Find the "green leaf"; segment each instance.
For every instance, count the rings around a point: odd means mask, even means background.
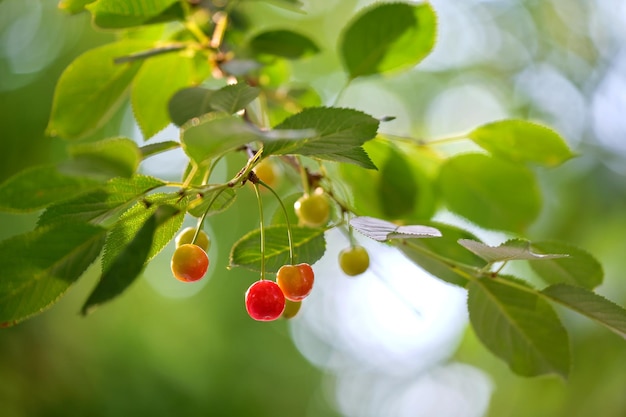
[[[190,85],[195,77],[195,66],[193,58],[186,57],[178,53],[171,53],[147,59],[137,74],[133,83],[131,95],[131,103],[135,117],[143,135],[146,140],[153,136],[168,125],[170,121],[168,110],[168,104],[173,95],[179,90]]]
[[[362,234],[372,239],[383,242],[392,239],[430,238],[435,237],[441,237],[441,232],[435,228],[429,226],[415,225],[410,225],[400,226],[385,220],[364,216],[355,217],[350,220],[350,226]]]
[[[82,308],[82,315],[90,312],[97,306],[119,295],[130,286],[142,271],[150,253],[157,228],[164,223],[177,216],[181,212],[177,207],[163,205],[158,207],[141,226],[131,240],[112,260],[101,276],[99,281]]]
[[[405,3],[379,3],[365,9],[349,22],[341,37],[339,46],[343,63],[351,79],[361,76],[384,73],[394,70],[400,70],[413,67],[428,55],[435,44],[436,28],[436,14],[429,4],[412,5]]]
[[[57,134],[66,139],[75,139],[85,136],[104,124],[121,104],[134,77],[140,68],[142,63],[138,61],[121,64],[114,64],[113,60],[118,57],[142,50],[150,47],[151,43],[137,40],[127,40],[109,44],[88,51],[76,58],[65,70],[58,81],[54,95],[50,120],[47,130],[52,135]]]
[[[156,178],[140,175],[136,175],[130,178],[112,178],[103,188],[48,207],[42,214],[38,221],[38,227],[44,226],[56,223],[81,222],[88,222],[100,225],[116,215],[129,204],[148,192],[165,184]]]
[[[262,138],[256,128],[242,120],[240,117],[222,114],[211,113],[200,118],[199,123],[192,123],[181,130],[181,143],[185,153],[199,165],[227,152]]]
[[[335,152],[331,154],[319,154],[315,156],[318,158],[346,164],[351,164],[369,170],[376,170],[377,168],[370,158],[367,152],[361,147],[355,147],[345,151]]]
[[[496,355],[505,361],[515,373],[524,376],[535,376],[550,373],[554,373],[567,378],[570,366],[570,358],[568,336],[553,308],[531,288],[518,279],[496,280],[489,278],[483,278],[470,282],[468,289],[468,305],[471,324],[479,339]]]
[[[20,172],[0,185],[0,210],[12,212],[29,212],[43,208],[51,204],[71,198],[77,195],[94,189],[100,186],[100,182],[87,178],[64,175],[55,167],[46,165],[33,167]]]
[[[467,239],[460,239],[458,243],[470,251],[484,259],[489,263],[493,263],[498,262],[514,260],[545,260],[561,258],[565,258],[569,256],[568,254],[541,254],[533,252],[529,241],[518,239],[509,240],[496,247],[489,246],[481,242]]]
[[[28,233],[11,238],[0,243],[0,269],[2,276],[0,280],[0,319],[1,327],[12,325],[24,319],[41,312],[55,302],[83,273],[92,262],[96,259],[102,248],[107,230],[99,227],[78,222],[60,226],[40,228]]]
[[[274,30],[262,32],[258,34],[251,39],[249,45],[250,49],[256,54],[265,54],[277,56],[289,59],[297,59],[316,54],[320,51],[316,44],[309,38],[301,34],[288,30]]]
[[[244,83],[239,83],[223,87],[213,93],[209,98],[211,107],[216,110],[218,110],[228,114],[233,114],[243,109],[259,95],[261,90],[256,87],[251,87]]]
[[[233,114],[244,108],[259,95],[260,89],[255,87],[251,87],[244,83],[237,83],[239,84],[228,85],[217,90],[212,90],[199,87],[191,87],[180,90],[174,94],[168,104],[169,113],[172,120],[175,124],[181,126],[190,120],[204,115],[211,112],[220,111],[229,114]]]
[[[288,118],[275,128],[275,131],[312,129],[315,131],[315,135],[299,140],[278,140],[264,145],[264,155],[297,153],[297,154],[323,157],[324,159],[345,161],[343,154],[361,146],[367,141],[375,137],[379,122],[374,118],[360,111],[344,108],[319,107],[303,109],[303,111]]]
[[[294,248],[294,264],[303,263],[313,264],[322,257],[325,251],[324,228],[292,227],[292,232]],[[265,228],[265,240],[266,272],[276,273],[280,267],[290,263],[287,230],[286,225],[278,225]],[[254,271],[261,272],[260,230],[258,229],[247,234],[233,245],[230,255],[230,265],[244,267]]]
[[[541,253],[568,253],[570,256],[566,258],[539,262],[529,261],[531,268],[547,283],[550,284],[565,283],[580,286],[589,289],[593,289],[602,283],[604,275],[602,265],[589,253],[581,249],[565,243],[557,242],[532,242],[532,248]]]
[[[626,310],[618,305],[601,296],[587,289],[567,284],[555,284],[543,290],[542,294],[552,301],[556,302],[589,318],[604,326],[622,337],[626,339]]]
[[[180,143],[175,141],[164,141],[166,142],[161,142],[145,145],[139,148],[143,159],[159,153],[178,148],[180,147]]]
[[[390,146],[388,155],[383,164],[379,166],[380,170],[380,180],[378,183],[378,195],[382,210],[386,218],[400,218],[409,214],[414,210],[418,196],[418,184],[412,173],[410,164],[399,151]]]
[[[204,192],[202,196],[195,199],[190,202],[188,208],[188,212],[195,217],[200,217],[207,211],[207,217],[217,214],[226,210],[235,202],[236,194],[233,189],[229,188],[225,189],[221,189]]]
[[[463,154],[449,159],[441,166],[438,182],[443,197],[449,209],[458,214],[465,217],[478,225],[486,228],[519,232],[525,230],[538,215],[541,207],[541,201],[539,189],[534,175],[529,169],[522,165],[513,164],[487,155],[479,154]]]
[[[114,29],[137,26],[154,23],[159,23],[178,19],[182,20],[184,16],[183,8],[179,0],[100,0],[93,5],[86,7],[91,11],[95,25],[104,28]]]
[[[109,179],[115,177],[124,177],[129,178],[136,172],[141,161],[141,154],[139,148],[133,140],[126,138],[115,138],[95,142],[78,144],[70,147],[69,150],[72,159],[66,163],[62,164],[61,171],[76,175],[83,175],[98,178]]]
[[[180,228],[184,219],[187,199],[181,199],[179,194],[156,193],[149,196],[134,205],[122,214],[111,230],[107,238],[102,259],[102,271],[107,271],[115,260],[133,240],[143,225],[157,210],[161,205],[171,205],[176,207],[179,212],[157,225],[146,260],[150,260],[160,252]]]
[[[530,162],[549,167],[561,164],[574,156],[563,138],[553,130],[541,125],[521,120],[503,120],[481,126],[472,131],[468,136],[477,144],[495,156],[507,159],[516,162]]]
[[[423,171],[423,165],[419,155],[406,153],[390,141],[377,138],[364,144],[366,151],[372,158],[374,164],[379,168],[378,172],[344,164],[339,167],[339,176],[350,190],[346,197],[356,214],[392,220],[400,219],[406,222],[420,222],[433,216],[435,209],[435,201],[432,180]]]
[[[59,9],[63,10],[71,14],[75,14],[84,11],[86,5],[92,3],[97,0],[60,0],[58,4]]]
[[[460,239],[468,239],[477,240],[477,238],[469,232],[449,225],[437,223],[428,224],[439,230],[442,236],[436,239],[418,239],[394,242],[395,246],[399,249],[412,261],[434,276],[444,281],[464,288],[468,282],[467,275],[474,273],[473,269],[485,267],[486,263],[483,259],[468,251],[456,243]]]
[[[177,126],[182,126],[190,120],[208,113],[214,110],[211,105],[210,97],[214,94],[214,90],[198,87],[188,87],[180,90],[174,94],[168,103],[168,111],[171,119]]]
[[[298,0],[256,0],[257,1],[261,1],[272,4],[274,6],[287,10],[301,14],[307,14],[302,9],[303,3]],[[253,2],[254,0],[248,0]]]

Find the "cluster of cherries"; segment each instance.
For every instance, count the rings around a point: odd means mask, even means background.
[[[277,272],[276,281],[262,279],[252,284],[245,293],[245,306],[250,317],[258,321],[271,321],[280,318],[293,318],[300,309],[302,300],[310,294],[314,281],[314,273],[310,265],[305,262],[295,265],[283,265]],[[176,248],[171,261],[171,269],[174,277],[183,282],[194,282],[204,277],[208,269],[209,263],[207,252],[210,246],[210,239],[202,229],[188,227],[180,232],[176,239]],[[303,194],[294,205],[295,212],[301,224],[310,227],[321,227],[328,222],[330,215],[330,203],[328,197],[320,187],[311,192]],[[356,276],[366,271],[369,266],[368,252],[361,246],[353,245],[339,252],[339,264],[344,273],[350,276]],[[264,178],[269,182],[275,182],[275,169],[264,161],[256,167],[255,172],[260,178]]]

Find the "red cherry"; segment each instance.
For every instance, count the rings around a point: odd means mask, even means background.
[[[275,320],[281,316],[285,308],[285,297],[281,289],[275,282],[267,280],[261,280],[252,284],[248,289],[245,295],[245,301],[246,309],[251,318],[258,321],[270,321]]]
[[[199,280],[205,275],[209,265],[209,260],[205,251],[197,245],[191,244],[183,244],[176,249],[171,260],[171,269],[174,277],[183,282],[191,282]]]
[[[312,289],[314,281],[314,274],[310,265],[305,263],[295,265],[285,265],[280,268],[277,274],[277,283],[287,299],[293,301],[299,301],[308,296]]]

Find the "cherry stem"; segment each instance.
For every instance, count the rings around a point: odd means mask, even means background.
[[[288,238],[289,248],[290,264],[293,265],[294,263],[294,256],[293,241],[291,225],[289,218],[288,213],[284,204],[282,200],[275,190],[263,181],[258,178],[258,183],[267,189],[275,196],[279,203],[282,209],[286,221]]]
[[[299,167],[300,176],[303,188],[305,194],[310,194],[310,186],[308,174],[306,169],[302,162],[301,158],[297,157],[297,160]]]
[[[263,208],[261,196],[259,190],[258,184],[253,182],[253,184],[258,203],[259,210],[260,226],[260,235],[261,243],[260,241],[261,261],[261,280],[265,280],[265,238],[264,221]]]
[[[191,242],[194,245],[198,236],[209,211],[213,204],[217,199],[221,193],[226,189],[224,188],[223,188],[217,192],[213,197],[209,203],[208,207],[207,208],[198,221],[194,235]]]

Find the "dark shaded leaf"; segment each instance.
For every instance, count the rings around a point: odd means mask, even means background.
[[[515,279],[497,280],[482,278],[469,283],[468,304],[471,324],[479,339],[496,355],[508,363],[511,369],[516,373],[523,376],[536,376],[550,373],[554,373],[567,378],[570,366],[570,357],[568,336],[553,308],[531,288],[525,282]]]
[[[315,54],[319,52],[319,49],[313,41],[304,35],[288,30],[273,30],[259,33],[251,39],[249,46],[254,53],[259,54],[264,54],[273,55],[290,59],[296,59]]]
[[[0,324],[11,325],[41,312],[59,299],[64,293],[83,273],[99,254],[104,244],[106,230],[96,226],[80,223],[69,224],[43,228],[0,242]]]
[[[552,301],[556,302],[589,318],[604,326],[622,337],[626,339],[626,310],[622,307],[595,293],[587,289],[567,284],[555,284],[543,290],[542,294]]]
[[[143,223],[131,240],[110,262],[104,271],[97,285],[88,298],[81,310],[82,314],[86,314],[92,311],[97,306],[118,296],[132,284],[142,271],[151,251],[154,236],[158,227],[181,212],[177,207],[164,205],[156,208],[154,212]]]
[[[37,166],[21,172],[10,178],[0,185],[0,210],[12,212],[28,212],[40,209],[54,203],[69,199],[79,194],[98,188],[102,183],[88,178],[64,175],[55,166]]]
[[[532,268],[546,283],[550,284],[565,283],[580,286],[589,289],[593,289],[602,283],[604,274],[602,266],[592,255],[581,249],[565,243],[557,242],[532,242],[532,248],[536,251],[542,253],[554,253],[556,252],[567,253],[571,256],[565,258],[539,262],[530,261],[529,263]]]

